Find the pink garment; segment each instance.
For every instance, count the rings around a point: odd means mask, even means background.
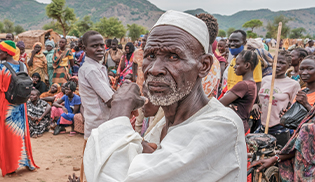
[[[69,125],[73,124],[74,123],[70,120],[68,120],[63,117],[61,117],[60,120],[60,124]]]
[[[60,117],[63,112],[62,108],[58,108],[54,106],[51,108],[51,118],[54,119],[56,117]]]

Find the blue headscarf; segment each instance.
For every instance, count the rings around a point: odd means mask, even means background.
[[[47,40],[45,43],[45,46],[49,45],[53,47],[54,48],[55,48],[55,44],[54,41]]]

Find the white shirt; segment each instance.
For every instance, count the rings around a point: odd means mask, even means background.
[[[85,174],[88,182],[99,182],[103,181],[110,182],[114,181],[139,182],[158,182],[165,181],[169,182],[198,181],[219,181],[226,182],[235,181],[242,182],[246,181],[246,172],[247,154],[246,150],[244,128],[241,119],[230,109],[225,107],[216,99],[212,98],[209,103],[188,119],[182,123],[175,126],[170,127],[167,134],[160,144],[159,141],[160,129],[166,121],[163,119],[150,131],[146,138],[151,142],[155,141],[160,146],[153,154],[142,153],[142,147],[141,143],[142,139],[138,133],[133,130],[128,117],[118,117],[108,121],[93,130],[91,135],[88,140],[84,155],[84,164]]]
[[[87,139],[90,135],[92,129],[96,128],[103,123],[109,119],[110,109],[105,102],[109,101],[114,93],[110,85],[106,67],[99,63],[86,56],[85,58],[85,62],[79,70],[78,76],[79,80],[79,85],[80,95],[82,103],[83,108],[83,115],[85,120],[84,127],[84,138]]]

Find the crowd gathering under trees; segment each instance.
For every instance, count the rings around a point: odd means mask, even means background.
[[[30,138],[36,139],[47,132],[58,135],[67,133],[66,127],[70,127],[69,136],[83,134],[85,148],[80,177],[68,177],[71,182],[83,180],[83,170],[88,181],[148,181],[157,179],[163,181],[256,181],[259,173],[272,166],[276,166],[278,171],[264,178],[274,177],[283,181],[312,181],[315,176],[314,154],[315,78],[315,49],[313,40],[303,36],[305,29],[301,28],[290,30],[287,24],[289,20],[283,16],[276,17],[274,22],[269,22],[266,28],[271,38],[276,36],[278,22],[283,23],[280,43],[274,40],[269,43],[257,37],[255,29],[264,25],[260,20],[251,20],[242,25],[250,31],[230,29],[226,31],[220,30],[218,22],[212,15],[203,13],[195,16],[171,10],[163,14],[149,32],[144,27],[134,24],[126,26],[132,41],[122,45],[121,39],[126,35],[126,28],[115,18],[102,18],[98,23],[93,23],[88,15],[78,22],[72,9],[65,6],[65,0],[54,0],[46,8],[47,16],[55,20],[43,28],[53,28],[64,35],[57,44],[48,37],[44,44],[36,42],[30,52],[26,52],[24,41],[15,42],[13,31],[7,32],[5,40],[0,41],[0,144],[0,167],[3,176],[14,174],[20,167],[27,167],[30,171],[39,168],[33,159]],[[260,147],[274,144],[276,140],[277,150],[271,157],[248,161],[251,157],[247,154]],[[293,38],[305,38],[302,45],[290,44],[281,39],[289,36]],[[73,33],[79,38],[70,42],[65,38]],[[255,173],[246,174],[247,169],[255,169]],[[270,50],[276,48],[277,55],[271,55]],[[300,112],[293,114],[296,107],[301,108]],[[251,143],[250,139],[256,137],[256,142]],[[269,135],[262,135],[267,129]],[[273,96],[270,100],[271,91],[273,87]],[[288,124],[290,118],[296,119]],[[267,111],[272,104],[272,111]]]

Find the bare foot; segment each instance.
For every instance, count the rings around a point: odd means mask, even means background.
[[[17,176],[17,174],[14,170],[14,172],[10,173],[7,174],[8,177],[13,177]]]
[[[43,136],[44,135],[40,134],[38,135],[36,136],[39,137]]]
[[[32,138],[37,138],[37,135],[33,135]]]

